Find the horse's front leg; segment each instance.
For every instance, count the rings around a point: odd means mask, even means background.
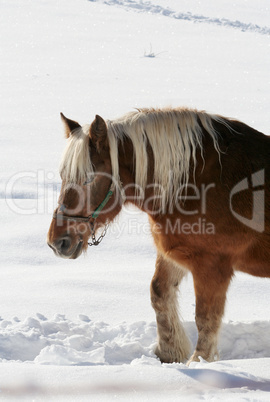
[[[233,271],[228,262],[224,257],[215,258],[211,265],[211,256],[202,261],[194,267],[193,274],[194,285],[196,300],[196,323],[198,331],[198,339],[196,348],[188,363],[195,361],[199,361],[199,356],[210,362],[218,359],[217,343],[218,341],[218,334],[220,327],[224,310],[226,298],[226,293],[232,277]]]
[[[157,346],[155,352],[162,362],[168,363],[177,362],[182,362],[187,360],[189,355],[190,347],[189,341],[186,335],[183,327],[179,320],[178,311],[178,286],[185,274],[184,270],[173,262],[164,258],[161,254],[159,254],[156,263],[156,270],[151,283],[151,299],[152,305],[156,313],[157,329]]]

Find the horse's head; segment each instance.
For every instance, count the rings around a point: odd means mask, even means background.
[[[57,209],[55,210],[48,234],[47,243],[59,257],[75,259],[88,247],[88,240],[90,235],[95,245],[95,231],[113,219],[120,208],[118,201],[118,192],[112,177],[112,171],[106,122],[98,115],[90,126],[81,127],[77,122],[68,119],[61,114],[64,124],[68,143],[60,167],[60,172],[62,183]]]

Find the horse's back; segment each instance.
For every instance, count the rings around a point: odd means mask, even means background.
[[[218,123],[214,124],[216,129],[221,134],[220,139],[223,145],[225,153],[230,156],[237,154],[239,159],[248,160],[253,169],[262,168],[269,170],[270,162],[270,136],[264,134],[258,131],[242,122],[235,120],[227,120],[226,125]]]

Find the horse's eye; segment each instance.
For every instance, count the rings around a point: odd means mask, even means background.
[[[94,177],[91,178],[86,180],[83,184],[84,185],[90,184],[94,179]]]
[[[62,212],[64,212],[66,208],[67,207],[63,204],[62,203],[59,207],[59,211]]]

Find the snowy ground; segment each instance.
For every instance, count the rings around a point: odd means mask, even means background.
[[[269,400],[270,384],[270,361],[269,280],[237,274],[229,290],[227,307],[219,345],[221,361],[209,364],[205,362],[195,363],[188,368],[184,364],[161,365],[153,354],[156,332],[155,317],[149,301],[149,285],[154,269],[155,254],[146,217],[133,210],[124,211],[99,247],[76,261],[64,261],[55,258],[45,241],[60,182],[57,169],[64,142],[59,115],[60,111],[82,123],[90,123],[96,113],[106,118],[113,118],[136,107],[151,106],[186,105],[238,118],[264,132],[269,134],[270,72],[270,13],[268,0],[210,1],[154,0],[150,1],[128,0],[89,1],[85,0],[45,0],[41,1],[0,0],[0,87],[1,132],[0,185],[1,231],[0,265],[0,398],[8,400],[162,400]],[[196,342],[192,277],[182,283],[180,302],[182,315],[193,346]]]

